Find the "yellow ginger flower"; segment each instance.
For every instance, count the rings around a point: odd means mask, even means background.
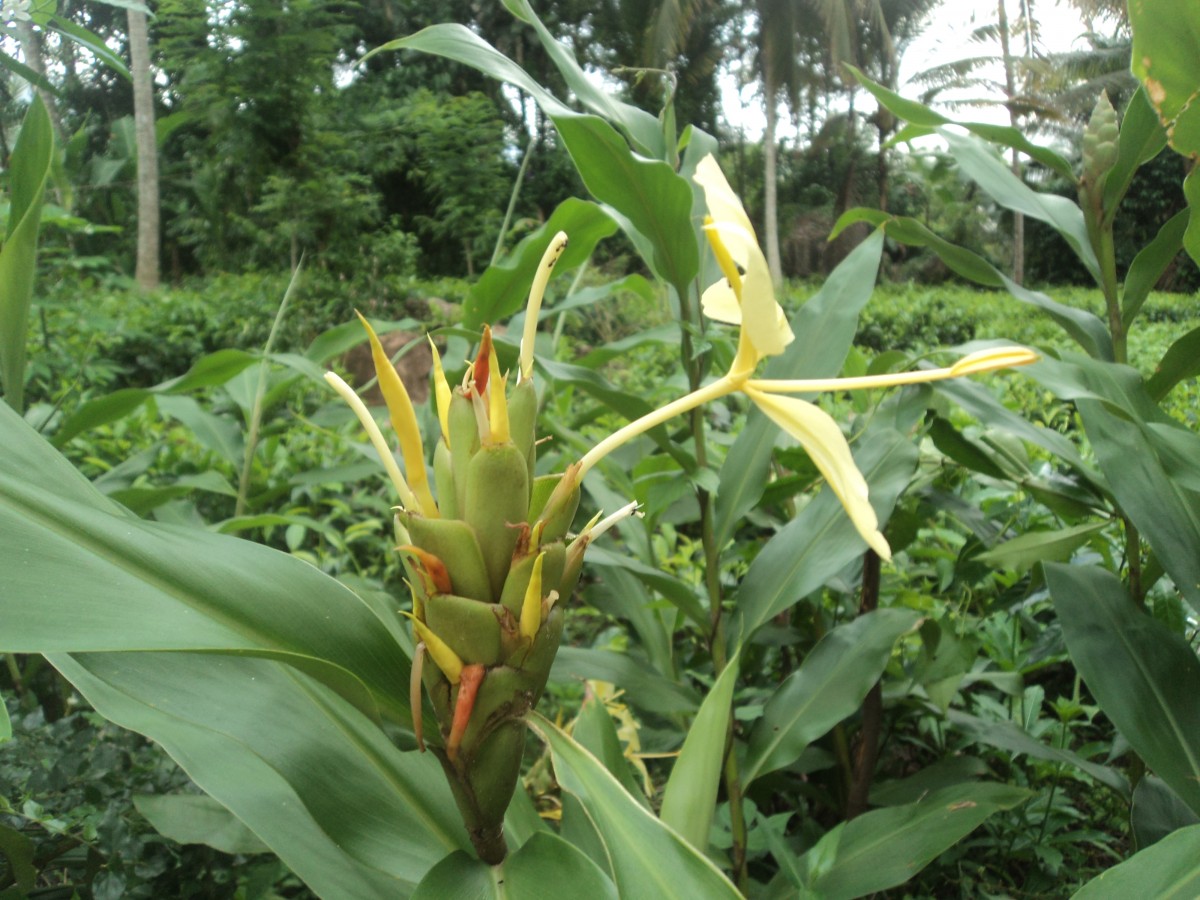
[[[599,443],[581,459],[577,477],[581,479],[599,460],[640,433],[711,400],[741,392],[804,447],[841,502],[863,540],[883,558],[890,559],[890,549],[878,526],[877,517],[869,502],[867,483],[855,464],[847,442],[836,422],[816,405],[789,394],[888,387],[942,380],[1035,362],[1037,355],[1024,347],[1008,347],[971,354],[950,367],[859,378],[800,380],[765,380],[752,377],[762,359],[782,353],[794,337],[774,293],[767,265],[746,213],[711,154],[698,164],[694,178],[704,191],[709,213],[703,228],[725,278],[708,287],[701,296],[704,314],[717,321],[740,326],[738,350],[730,370],[723,376],[628,425]]]

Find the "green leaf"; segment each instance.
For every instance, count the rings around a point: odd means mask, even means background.
[[[1200,824],[1176,832],[1088,882],[1081,890],[1074,894],[1072,900],[1123,900],[1134,897],[1152,897],[1156,900],[1190,900],[1200,894]]]
[[[53,159],[53,136],[49,116],[41,100],[35,95],[24,120],[9,162],[10,205],[6,233],[0,253],[0,386],[10,407],[23,412],[26,356],[27,323],[35,276],[38,235],[42,202]]]
[[[580,265],[589,258],[597,243],[616,231],[616,223],[596,204],[575,198],[568,198],[556,208],[548,221],[526,237],[501,261],[488,267],[479,280],[470,290],[464,303],[463,325],[470,329],[478,329],[485,323],[492,324],[504,320],[524,306],[535,275],[536,268],[551,238],[560,231],[567,232],[569,245],[556,264],[556,270],[565,271]]]
[[[1147,393],[1156,401],[1161,401],[1180,382],[1200,375],[1200,327],[1196,327],[1176,340],[1169,346],[1146,385]]]
[[[1184,236],[1183,243],[1184,248],[1195,263],[1200,266],[1200,214],[1193,215]],[[1185,178],[1183,185],[1185,197],[1191,211],[1200,210],[1200,177],[1197,173],[1197,169],[1193,168]]]
[[[383,623],[355,595],[305,562],[249,542],[204,531],[137,520],[103,496],[8,407],[0,404],[0,441],[7,451],[0,455],[0,569],[6,573],[5,602],[0,605],[0,650],[14,652],[58,652],[140,650],[216,651],[281,658],[321,679],[371,713],[378,705],[405,722],[408,662]]]
[[[0,824],[0,853],[7,861],[10,876],[15,883],[20,897],[26,897],[35,889],[38,873],[35,863],[36,848],[33,842],[19,831],[6,825]]]
[[[824,900],[847,900],[902,885],[943,852],[966,836],[995,812],[1014,807],[1028,799],[1029,791],[1000,784],[968,783],[940,790],[913,804],[872,811],[853,819],[826,835],[801,860],[802,865],[808,865],[810,857],[820,856],[826,842],[836,842],[836,850],[830,867],[810,880],[808,887]]]
[[[87,50],[120,76],[128,81],[131,77],[122,57],[113,51],[99,35],[63,17],[55,15],[51,18],[49,24],[52,29],[66,36]],[[112,5],[131,5],[114,3],[109,0],[101,0]]]
[[[1138,252],[1128,270],[1122,294],[1121,318],[1126,328],[1133,322],[1150,292],[1181,249],[1185,230],[1189,227],[1190,210],[1182,210],[1163,225],[1153,240]]]
[[[1166,128],[1167,136],[1172,147],[1185,156],[1200,155],[1200,87],[1200,56],[1195,52],[1200,40],[1200,7],[1189,0],[1160,0],[1154,3],[1136,0],[1129,4],[1129,18],[1133,33],[1131,60],[1134,74],[1143,82],[1150,100]]]
[[[1142,777],[1134,791],[1130,817],[1137,848],[1143,849],[1152,845],[1176,830],[1200,824],[1200,819],[1167,784],[1159,778],[1149,774]]]
[[[625,756],[615,724],[604,702],[589,691],[583,703],[571,732],[573,738],[583,747],[597,758],[631,795],[644,805],[649,805],[642,790],[637,783],[630,769],[629,759]]]
[[[997,546],[975,555],[974,559],[990,566],[1023,570],[1043,561],[1062,561],[1067,559],[1094,534],[1104,529],[1108,523],[1100,522],[1083,524],[1050,531],[1039,531],[1022,534]]]
[[[646,586],[656,591],[700,627],[707,628],[710,624],[696,589],[686,582],[668,572],[645,564],[633,557],[615,553],[599,546],[589,546],[587,553],[587,566],[592,567],[626,570]]]
[[[711,862],[629,795],[603,765],[547,719],[535,713],[530,717],[530,726],[550,748],[556,777],[563,790],[573,795],[582,805],[602,840],[609,859],[614,882],[621,897],[693,897],[714,900],[721,897],[740,898],[740,893]]]
[[[1187,641],[1139,609],[1115,575],[1094,567],[1046,564],[1046,579],[1072,660],[1107,716],[1154,772],[1167,783],[1194,812],[1200,813],[1200,748],[1195,739],[1200,732],[1200,661]]]
[[[135,807],[159,833],[180,844],[203,844],[229,854],[252,854],[269,852],[269,848],[225,807],[207,795],[187,794],[135,795],[133,799]]]
[[[361,324],[355,319],[332,327],[316,337],[305,351],[304,355],[310,360],[319,364],[324,364],[364,342],[366,338]],[[388,322],[372,319],[371,323],[378,336],[397,331],[422,331],[422,324],[410,318]]]
[[[591,679],[609,682],[625,690],[627,701],[641,709],[664,715],[693,712],[700,706],[700,698],[691,688],[665,677],[644,662],[626,653],[607,650],[563,646],[556,656],[550,678],[556,682],[569,682],[581,679]]]
[[[4,743],[12,738],[12,730],[11,721],[2,695],[0,695],[0,743]]]
[[[163,415],[178,420],[192,432],[200,444],[213,452],[236,469],[243,465],[245,450],[242,430],[238,421],[228,416],[220,416],[205,410],[193,397],[164,395],[157,398],[158,409]]]
[[[732,717],[732,700],[739,668],[740,657],[735,653],[704,700],[686,735],[680,754],[673,766],[664,792],[660,814],[662,821],[671,827],[700,852],[707,852],[710,833]]]
[[[859,313],[872,295],[884,243],[884,234],[877,230],[850,253],[827,278],[819,292],[800,308],[790,323],[796,338],[782,355],[770,361],[764,371],[764,378],[816,378],[837,376],[854,339]],[[747,512],[756,505],[763,492],[778,428],[756,408],[748,416],[745,424],[722,466],[714,516],[714,546],[724,547]]]
[[[992,143],[1017,149],[1054,171],[1066,180],[1073,181],[1075,174],[1069,161],[1059,154],[1048,148],[1031,143],[1020,129],[990,123],[962,122],[950,119],[922,104],[905,98],[873,81],[853,66],[845,65],[856,80],[874,96],[882,105],[899,118],[919,127],[908,132],[905,136],[909,140],[922,135],[933,133],[942,126],[952,124],[957,125]]]
[[[548,832],[539,832],[515,853],[508,856],[500,865],[492,867],[463,851],[457,851],[439,862],[425,877],[412,895],[412,900],[519,900],[549,896],[561,886],[580,898],[617,898],[616,887],[600,868],[578,849],[563,839]]]
[[[974,741],[1017,754],[1025,754],[1033,758],[1061,762],[1074,766],[1114,791],[1127,801],[1130,795],[1130,786],[1126,778],[1115,769],[1088,761],[1070,751],[1046,745],[1026,732],[1015,723],[1006,721],[988,721],[957,710],[950,710],[946,716],[947,721],[957,730],[962,732]]]
[[[402,753],[383,732],[334,693],[290,667],[270,660],[205,654],[148,652],[54,655],[50,660],[103,716],[160,744],[205,792],[223,804],[319,895],[332,900],[384,900],[408,896],[427,871],[448,853],[469,846],[441,769],[431,754]]]
[[[892,608],[873,611],[828,632],[805,658],[799,669],[790,675],[769,699],[762,716],[751,731],[742,778],[747,786],[757,777],[788,765],[797,760],[811,742],[822,736],[857,710],[871,687],[878,681],[886,667],[897,639],[916,626],[922,615],[914,610]]]
[[[825,488],[771,539],[754,560],[739,586],[733,602],[738,620],[732,632],[736,640],[746,641],[766,622],[818,588],[864,553],[866,545],[833,492]],[[855,462],[867,480],[872,505],[881,522],[886,522],[896,502],[912,476],[918,459],[917,449],[908,438],[887,427],[873,426],[855,444]]]

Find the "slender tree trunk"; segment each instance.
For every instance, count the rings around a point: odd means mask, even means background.
[[[1012,102],[1016,95],[1016,84],[1013,59],[1010,46],[1009,24],[1004,0],[998,0],[998,23],[1005,77],[1005,88],[1006,96],[1009,101],[1009,113],[1010,123],[1015,129],[1018,125],[1018,116]],[[1024,215],[1015,211],[1013,222],[1013,245],[1012,278],[1018,285],[1024,282]],[[1021,178],[1021,166],[1018,150],[1012,149],[1012,171],[1015,176]]]
[[[136,270],[135,279],[140,289],[149,291],[157,288],[160,280],[160,214],[157,146],[154,111],[154,100],[149,59],[149,45],[147,19],[144,12],[128,9],[128,20],[137,158],[138,229]]]
[[[764,92],[766,96],[766,125],[763,140],[764,164],[764,205],[766,254],[772,281],[776,286],[782,285],[783,280],[779,239],[777,197],[777,90],[772,78],[764,78]]]

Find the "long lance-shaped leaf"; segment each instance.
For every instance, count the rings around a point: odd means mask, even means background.
[[[799,669],[788,677],[768,701],[762,716],[751,732],[742,779],[747,785],[756,777],[788,765],[798,759],[807,746],[857,710],[873,684],[880,678],[888,663],[896,640],[914,627],[921,617],[919,612],[906,609],[881,609],[864,615],[827,633],[807,656]]]
[[[610,864],[613,880],[622,897],[653,897],[740,898],[738,891],[713,864],[673,830],[656,818],[628,793],[602,764],[550,721],[534,713],[529,726],[550,746],[556,778],[563,789],[579,801],[603,843]]]
[[[741,658],[735,654],[706,697],[689,729],[679,756],[676,760],[665,788],[660,815],[664,823],[672,827],[701,853],[707,850],[732,715],[732,700]]]
[[[1133,897],[1152,897],[1156,900],[1190,900],[1200,895],[1200,824],[1175,832],[1090,881],[1073,896],[1071,900],[1122,900]]]
[[[1200,698],[1200,661],[1187,641],[1139,609],[1115,576],[1095,567],[1046,564],[1046,578],[1072,660],[1105,713],[1158,776],[1164,780],[1194,812],[1200,813]]]
[[[1163,225],[1153,240],[1139,251],[1132,262],[1126,275],[1121,302],[1121,319],[1126,328],[1133,322],[1150,292],[1170,263],[1174,260],[1182,246],[1184,234],[1189,225],[1191,214],[1189,210],[1184,210],[1174,216]]]
[[[839,372],[854,338],[859,314],[873,292],[883,247],[884,234],[879,229],[850,253],[828,277],[818,294],[804,304],[789,323],[796,338],[783,354],[770,361],[764,371],[764,378],[783,379],[833,377]],[[777,427],[756,409],[750,413],[721,470],[715,509],[715,544],[720,548],[728,541],[739,521],[758,501],[765,486]]]
[[[14,652],[61,652],[147,650],[219,651],[283,658],[336,688],[372,715],[380,707],[402,722],[409,718],[403,698],[409,663],[384,624],[356,595],[304,562],[260,545],[210,532],[139,520],[102,495],[7,406],[0,405],[0,535],[0,570],[5,573],[4,603],[0,604],[0,650]]]
[[[1200,83],[1200,57],[1195,50],[1200,37],[1200,6],[1189,0],[1159,0],[1151,4],[1143,0],[1133,0],[1129,4],[1129,18],[1133,28],[1132,69],[1146,87],[1148,95],[1164,125],[1172,147],[1185,156],[1200,154],[1200,106],[1197,102],[1197,87]]]
[[[412,896],[414,900],[516,900],[551,896],[561,891],[590,900],[618,900],[616,887],[605,873],[577,847],[550,832],[540,832],[497,866],[491,866],[463,851],[458,851],[443,860],[428,873]]]
[[[806,887],[824,900],[849,900],[903,884],[943,852],[963,838],[995,812],[1013,807],[1029,798],[1029,791],[1000,784],[968,783],[942,789],[912,804],[869,812],[838,827],[824,836],[799,862],[810,874]]]
[[[228,808],[318,894],[328,900],[384,900],[408,896],[429,868],[448,853],[466,846],[468,841],[437,763],[429,754],[403,753],[376,727],[334,693],[284,665],[269,660],[182,653],[109,653],[52,656],[51,660],[102,715],[161,744],[203,790]]]
[[[624,137],[603,117],[573,112],[502,53],[461,25],[434,25],[408,37],[392,41],[372,52],[412,49],[444,57],[474,67],[485,74],[526,90],[553,122],[588,189],[596,199],[612,209],[608,213],[624,229],[652,270],[684,297],[697,272],[700,259],[691,218],[693,195],[691,185],[662,159],[650,159],[631,150]]]
[[[0,386],[10,407],[23,411],[26,355],[26,330],[36,268],[37,243],[43,196],[53,160],[53,134],[48,114],[41,100],[35,96],[24,121],[10,160],[9,177],[11,192],[9,215],[3,246],[0,250]]]

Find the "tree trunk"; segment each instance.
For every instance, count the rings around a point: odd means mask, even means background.
[[[1017,113],[1012,102],[1016,95],[1016,86],[1013,59],[1010,46],[1009,24],[1004,0],[998,0],[998,26],[1005,77],[1005,91],[1008,104],[1010,123],[1015,129],[1019,125]],[[1018,285],[1023,284],[1024,276],[1024,215],[1019,212],[1014,212],[1013,227],[1013,245],[1012,278]],[[1018,151],[1014,148],[1012,152],[1012,171],[1015,176],[1021,178],[1021,166]]]
[[[135,279],[140,289],[148,291],[157,289],[160,279],[160,217],[158,166],[153,94],[149,58],[149,42],[146,13],[128,9],[128,21],[131,67],[134,98],[134,113],[137,159],[138,228],[136,270]]]
[[[773,284],[778,287],[783,284],[778,224],[777,193],[777,91],[772,79],[766,78],[764,82],[766,125],[763,140],[764,166],[764,236],[768,266]]]

